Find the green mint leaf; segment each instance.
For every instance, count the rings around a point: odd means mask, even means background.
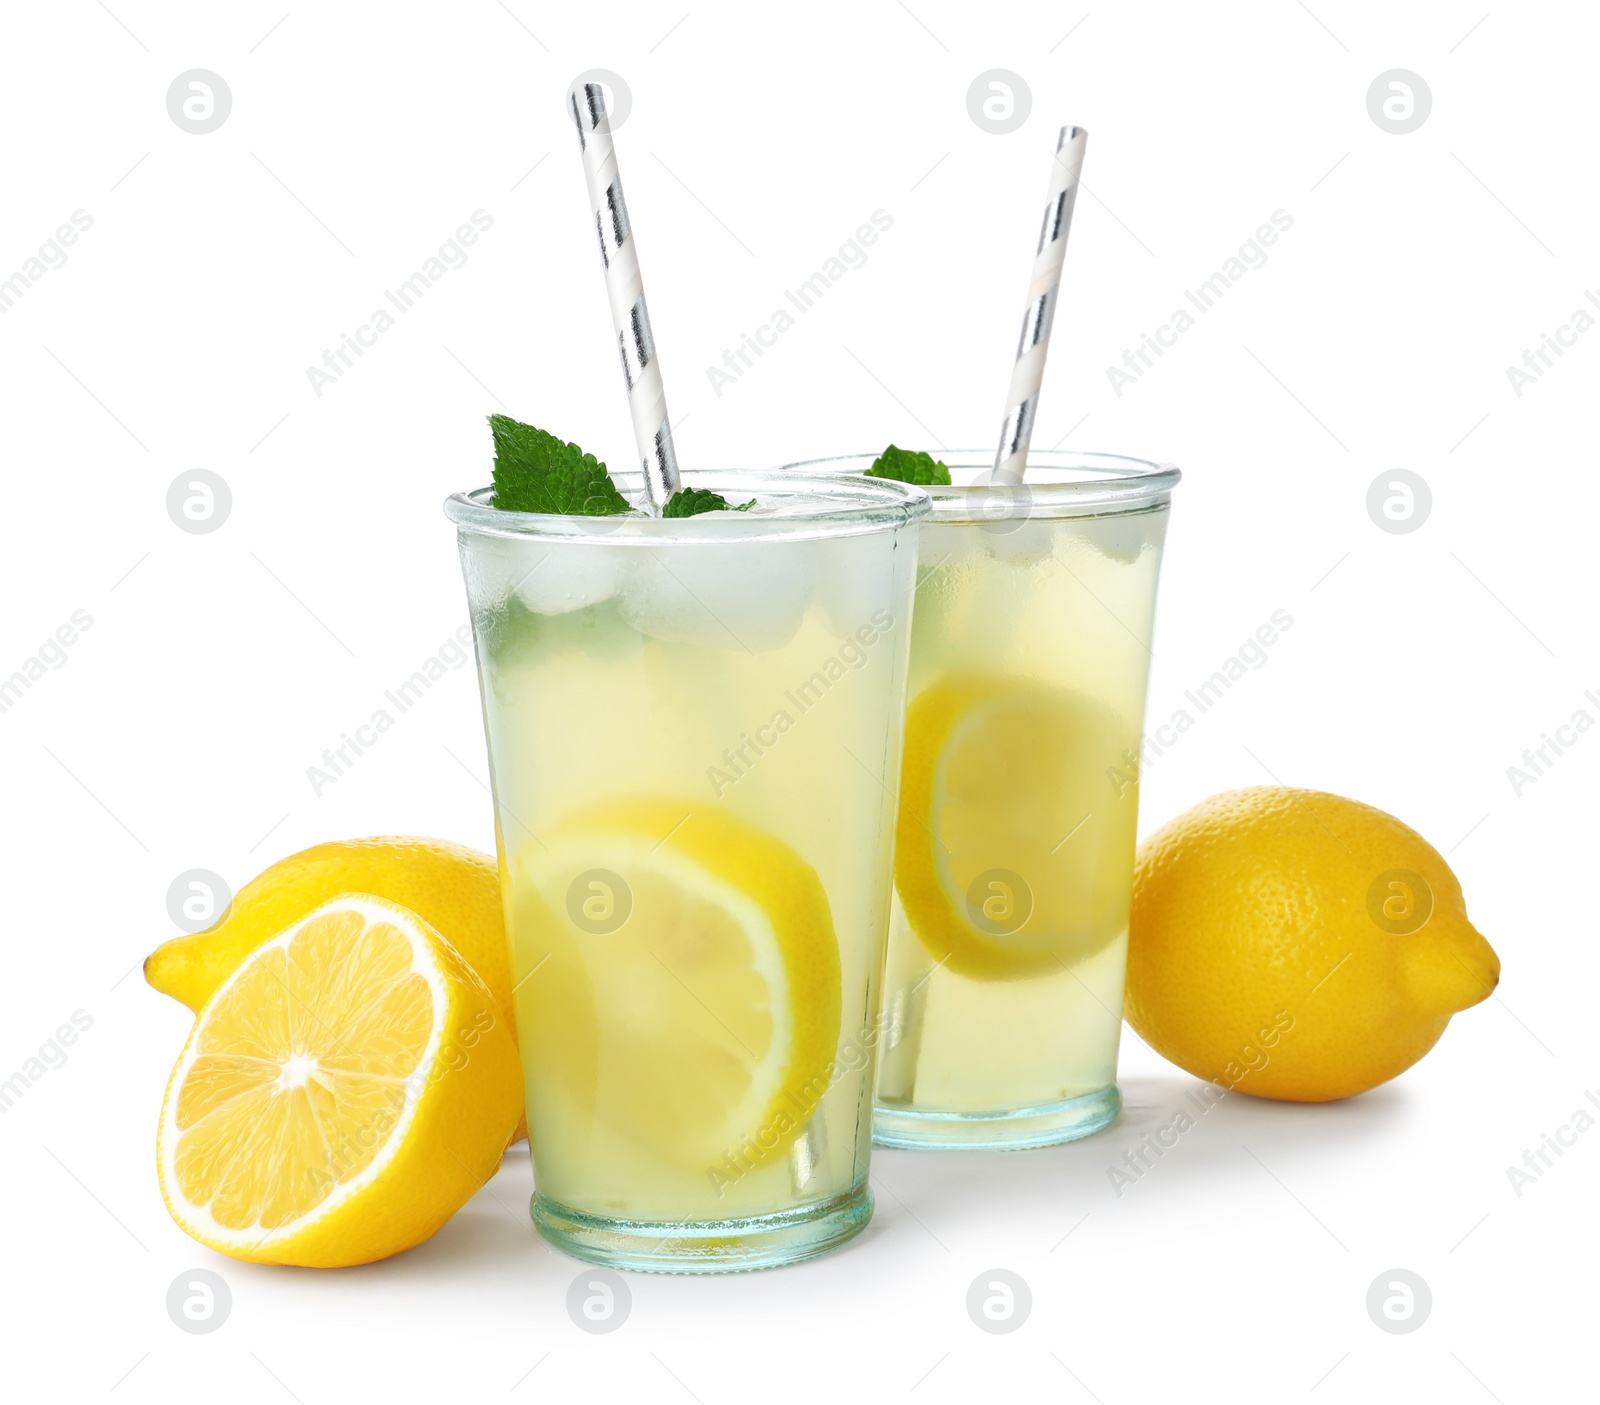
[[[687,518],[707,512],[720,510],[745,511],[755,505],[755,498],[736,507],[717,492],[701,488],[679,489],[668,500],[662,510],[662,518]]]
[[[494,506],[505,510],[549,514],[604,516],[629,512],[631,507],[610,478],[605,466],[575,445],[545,431],[503,415],[489,415],[495,453],[493,474]]]
[[[907,451],[890,444],[866,472],[866,476],[873,476],[923,486],[952,484],[947,465],[925,452]]]

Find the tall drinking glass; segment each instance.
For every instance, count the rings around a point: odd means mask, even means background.
[[[811,1257],[856,1234],[872,1213],[867,1176],[911,600],[919,519],[930,509],[922,490],[860,477],[686,473],[684,487],[709,488],[750,509],[684,518],[546,516],[497,511],[489,489],[453,496],[445,506],[458,531],[477,650],[535,1175],[532,1215],[542,1235],[575,1256],[620,1267],[696,1272],[763,1267]],[[640,484],[614,475],[636,501]]]
[[[1031,453],[1026,484],[1011,489],[985,486],[992,454],[944,454],[954,485],[929,489],[935,504],[921,535],[908,696],[875,1140],[896,1147],[1024,1148],[1076,1139],[1107,1125],[1121,1108],[1116,1077],[1137,818],[1139,764],[1157,580],[1176,468],[1112,455]],[[791,471],[862,472],[873,460],[865,456],[792,466]]]

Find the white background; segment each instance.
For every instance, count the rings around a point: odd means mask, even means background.
[[[598,1400],[1067,1399],[1543,1400],[1591,1369],[1597,1129],[1517,1197],[1505,1172],[1596,1088],[1593,731],[1518,798],[1505,769],[1600,687],[1592,592],[1597,330],[1517,397],[1505,370],[1600,288],[1594,167],[1596,19],[1588,6],[1348,3],[962,5],[946,0],[806,4],[317,6],[62,2],[8,5],[0,119],[7,134],[1,278],[81,208],[94,225],[0,317],[6,478],[0,676],[82,609],[94,624],[0,721],[7,932],[0,1079],[80,1009],[91,1029],[3,1114],[5,1381],[28,1399],[539,1398]],[[996,432],[1056,127],[1074,121],[1092,132],[1036,443],[1131,452],[1181,464],[1156,637],[1150,716],[1165,717],[1277,608],[1295,618],[1279,645],[1146,776],[1146,830],[1216,790],[1274,779],[1351,794],[1402,816],[1447,854],[1505,968],[1503,987],[1396,1083],[1339,1106],[1299,1107],[1231,1098],[1119,1199],[1106,1169],[1194,1083],[1127,1037],[1122,1121],[1088,1143],[1020,1155],[876,1155],[877,1218],[849,1249],[798,1269],[707,1282],[632,1276],[632,1317],[609,1337],[580,1333],[564,1309],[578,1266],[531,1235],[525,1152],[431,1242],[386,1264],[329,1274],[234,1265],[185,1239],[162,1210],[152,1156],[159,1097],[189,1020],[133,969],[173,929],[164,897],[175,874],[205,866],[238,886],[273,859],[325,838],[408,831],[493,846],[474,678],[454,671],[320,799],[305,772],[466,618],[445,494],[488,479],[486,412],[504,406],[625,465],[632,448],[565,87],[591,66],[622,73],[635,103],[617,138],[684,463],[756,466],[883,445],[987,446]],[[395,328],[319,398],[305,372],[480,208],[494,225]],[[1294,226],[1158,364],[1118,398],[1105,372],[1279,209]],[[705,371],[880,208],[893,229],[720,398]],[[179,1333],[164,1308],[169,1282],[197,1266],[225,1276],[233,1314],[214,1335]],[[1380,1333],[1363,1306],[1369,1283],[1400,1266],[1431,1284],[1433,1316],[1412,1335]],[[1004,1337],[977,1331],[963,1305],[971,1281],[1002,1266],[1031,1285],[1032,1318]],[[1380,532],[1364,507],[1374,477],[1403,466],[1432,486],[1432,516],[1411,535]],[[164,508],[170,482],[203,467],[231,485],[232,515],[210,536],[179,532]],[[1027,80],[1033,115],[1012,135],[986,134],[967,115],[968,84],[993,67]],[[1368,118],[1368,85],[1396,66],[1424,76],[1434,107],[1420,130],[1396,137]],[[208,136],[181,131],[164,105],[173,78],[198,66],[225,77],[233,112]]]

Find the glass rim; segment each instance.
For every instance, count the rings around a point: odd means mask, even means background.
[[[721,512],[669,519],[630,513],[604,517],[508,511],[492,506],[493,486],[451,494],[444,502],[444,513],[465,534],[552,540],[579,540],[652,545],[693,541],[742,542],[845,536],[897,529],[926,517],[933,507],[928,491],[919,486],[846,473],[791,473],[786,470],[705,469],[682,472],[684,486],[715,489],[730,498],[742,493],[781,499],[784,510],[754,514]],[[612,479],[631,502],[643,500],[643,472],[612,472]]]
[[[1166,507],[1183,473],[1173,464],[1116,454],[1071,450],[1032,450],[1028,457],[1028,475],[1020,486],[1010,487],[960,479],[986,472],[994,465],[993,450],[941,450],[933,455],[952,469],[953,484],[925,486],[932,500],[931,519],[946,521],[989,521],[997,517],[1066,517],[1118,515]],[[787,463],[778,472],[860,476],[879,455],[875,453],[837,456]]]

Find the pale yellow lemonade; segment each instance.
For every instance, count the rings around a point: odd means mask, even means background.
[[[1137,821],[1139,760],[1157,582],[1175,470],[1108,458],[1037,455],[1018,498],[986,501],[984,457],[946,455],[956,486],[930,488],[936,504],[922,530],[911,656],[876,1128],[879,1143],[900,1146],[1022,1147],[1068,1140],[1105,1126],[1121,1105],[1115,1086]]]
[[[676,523],[612,519],[562,535],[461,535],[478,648],[536,1184],[535,1221],[567,1249],[610,1262],[648,1267],[657,1256],[739,1254],[708,1226],[850,1206],[862,1223],[871,1207],[866,1185],[907,646],[918,502],[908,490],[866,502],[886,518],[849,527],[824,518],[847,514],[849,483],[830,510],[826,483],[789,502],[763,495],[755,510]]]

